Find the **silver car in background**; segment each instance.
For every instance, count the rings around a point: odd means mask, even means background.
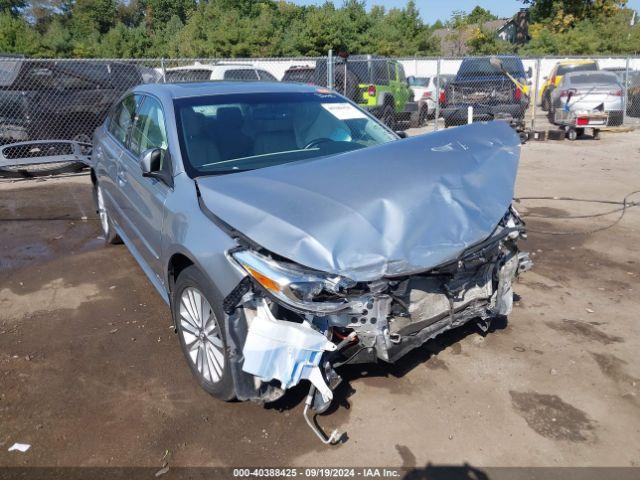
[[[512,280],[531,265],[527,255],[518,251],[517,240],[524,235],[524,224],[511,206],[521,141],[504,122],[470,125],[404,140],[345,98],[326,89],[303,85],[276,83],[209,82],[197,84],[140,85],[124,95],[95,134],[91,166],[98,211],[106,243],[124,242],[170,309],[187,364],[204,390],[221,399],[273,401],[304,379],[311,384],[304,411],[308,423],[325,443],[336,442],[336,433],[327,438],[308,416],[308,411],[322,412],[329,408],[342,364],[369,362],[393,362],[440,333],[474,320],[485,332],[493,318],[510,314],[513,299]]]
[[[564,75],[561,82],[551,94],[551,107],[549,111],[550,119],[553,123],[560,124],[566,121],[567,116],[598,111],[608,113],[608,125],[621,125],[623,120],[623,110],[624,106],[623,95],[623,89],[616,74],[612,72],[599,70],[601,71],[589,71],[571,72]]]

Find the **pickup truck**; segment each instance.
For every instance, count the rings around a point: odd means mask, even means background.
[[[498,68],[492,64],[491,57],[470,57],[464,58],[454,80],[448,83],[445,92],[442,113],[446,127],[467,123],[469,106],[473,106],[473,121],[484,121],[498,119],[506,120],[515,125],[521,124],[529,104],[529,96],[513,82],[510,76],[521,84],[526,85],[528,75],[525,71],[521,59],[515,56],[496,56],[501,62],[503,69]]]
[[[46,60],[3,57],[0,61],[0,144],[24,141],[57,139],[70,140],[89,143],[96,127],[102,123],[110,107],[124,91],[135,85],[143,83],[143,77],[137,65],[128,62],[67,60]]]

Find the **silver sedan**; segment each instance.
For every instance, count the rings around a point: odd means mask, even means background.
[[[325,411],[331,402],[342,364],[380,361],[391,362],[444,331],[474,320],[485,331],[494,317],[508,315],[512,306],[512,280],[531,263],[517,248],[518,238],[524,235],[523,223],[511,205],[520,149],[519,137],[504,123],[476,124],[404,140],[344,97],[321,87],[277,83],[207,83],[197,84],[160,84],[139,86],[124,95],[95,134],[91,165],[97,205],[106,244],[123,241],[170,309],[187,364],[202,387],[217,398],[271,402],[304,379],[311,385],[305,410]],[[307,422],[325,443],[337,441],[335,434],[327,439],[312,421]]]
[[[555,123],[562,123],[569,115],[598,111],[608,113],[608,125],[621,125],[623,117],[623,89],[616,74],[608,71],[582,71],[580,72],[571,72],[564,75],[561,82],[551,95],[550,119]]]

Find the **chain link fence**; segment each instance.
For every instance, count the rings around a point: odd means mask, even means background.
[[[640,57],[566,58],[469,57],[464,59],[434,58],[387,58],[368,55],[339,56],[330,51],[326,57],[313,58],[215,59],[32,59],[0,55],[0,169],[11,170],[11,160],[28,157],[38,158],[54,156],[69,149],[76,153],[79,149],[56,141],[77,141],[82,154],[88,152],[93,131],[103,121],[112,105],[124,91],[140,83],[219,81],[284,81],[316,85],[336,90],[373,114],[395,130],[419,126],[428,131],[478,121],[500,119],[507,121],[520,131],[556,129],[566,123],[567,115],[579,110],[601,112],[602,127],[640,125]],[[68,165],[49,164],[48,169],[64,168]]]

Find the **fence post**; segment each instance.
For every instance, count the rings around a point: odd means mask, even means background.
[[[166,83],[166,70],[165,65],[164,58],[161,58],[161,62],[162,78],[162,82],[165,83]]]
[[[438,123],[440,112],[440,87],[441,85],[440,76],[441,61],[440,57],[437,61],[437,71],[436,78],[437,80],[435,96],[435,106],[434,127],[434,131],[438,131]]]
[[[536,125],[536,112],[538,99],[539,85],[540,74],[541,64],[541,59],[537,57],[535,65],[536,70],[535,81],[531,83],[534,91],[533,94],[532,117],[531,122],[531,129],[535,131]]]
[[[331,90],[333,90],[334,85],[333,84],[333,50],[329,48],[327,59],[327,88]]]
[[[629,82],[630,84],[629,77],[629,71],[630,59],[628,55],[626,60],[623,90],[623,113],[622,111],[623,117],[622,123],[624,126],[627,122],[627,114],[628,88]]]

